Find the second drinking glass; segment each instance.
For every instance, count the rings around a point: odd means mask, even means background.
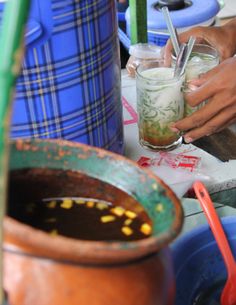
[[[208,45],[202,44],[196,44],[194,46],[187,65],[186,70],[185,80],[184,93],[187,93],[192,91],[196,89],[194,88],[189,85],[189,81],[190,81],[197,78],[202,74],[207,72],[215,67],[219,64],[219,54],[217,50],[213,47]],[[185,106],[184,115],[185,117],[192,114],[195,111],[204,105],[206,101],[203,101],[199,106],[193,107],[189,106],[186,102]],[[172,61],[172,66],[176,65],[175,64],[175,58],[176,57],[172,56],[173,60]]]

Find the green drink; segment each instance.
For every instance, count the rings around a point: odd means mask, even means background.
[[[170,150],[175,148],[182,143],[181,135],[174,132],[170,129],[170,123],[174,122],[183,118],[184,110],[184,102],[182,90],[184,76],[177,78],[174,77],[174,72],[173,68],[161,67],[160,61],[157,67],[145,67],[144,65],[140,65],[137,70],[136,76],[137,90],[137,104],[138,116],[139,140],[141,145],[152,150]]]
[[[186,68],[186,72],[184,91],[186,93],[190,92],[194,90],[195,89],[190,86],[189,86],[188,82],[199,77],[202,74],[207,72],[215,67],[219,64],[219,56],[218,51],[214,48],[208,45],[199,44],[195,44],[193,48],[191,55]],[[192,114],[195,111],[201,107],[207,102],[205,101],[199,105],[195,107],[192,107],[185,103],[185,107],[184,114],[185,117]],[[175,63],[175,58],[173,58],[173,62],[172,64],[174,67]]]

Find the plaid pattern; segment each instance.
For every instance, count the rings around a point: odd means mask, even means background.
[[[52,20],[52,28],[50,38],[36,46],[27,48],[22,68],[22,72],[18,80],[16,88],[16,95],[13,107],[11,134],[12,138],[26,138],[30,137],[51,138],[60,138],[89,144],[107,149],[119,153],[123,153],[123,127],[120,82],[120,70],[115,1],[111,0],[51,0]],[[42,3],[50,0],[38,0],[38,3]]]

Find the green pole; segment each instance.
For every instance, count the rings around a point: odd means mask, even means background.
[[[4,300],[3,283],[3,219],[5,214],[6,206],[7,183],[8,163],[8,140],[10,121],[10,115],[11,103],[13,99],[14,88],[16,79],[20,70],[22,55],[23,57],[23,47],[24,27],[26,22],[30,4],[30,0],[8,0],[4,11],[0,41],[0,118],[0,304],[3,304]]]
[[[130,13],[130,22],[131,44],[142,43],[146,43],[147,41],[147,1],[145,0],[131,0],[129,1]]]

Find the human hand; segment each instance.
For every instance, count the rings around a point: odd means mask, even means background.
[[[171,129],[177,132],[181,131],[184,132],[184,139],[187,144],[199,138],[213,134],[222,130],[236,121],[236,57],[233,57],[226,60],[216,67],[208,72],[202,75],[197,79],[191,81],[190,84],[198,88],[194,91],[185,95],[185,97],[188,104],[193,107],[198,105],[207,99],[209,101],[201,108],[189,116],[171,125]]]
[[[187,42],[190,36],[196,37],[196,43],[199,44],[199,43],[208,44],[217,49],[220,55],[220,62],[234,55],[236,51],[236,19],[228,23],[224,26],[218,27],[205,27],[201,26],[195,27],[189,30],[178,35],[179,41],[180,43]],[[166,65],[170,65],[171,61],[171,55],[173,48],[170,38],[165,47],[164,52],[164,56]]]

